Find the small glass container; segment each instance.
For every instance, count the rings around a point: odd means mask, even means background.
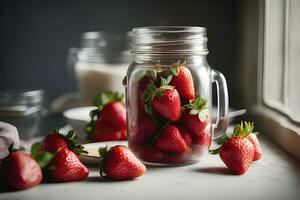
[[[20,139],[30,139],[36,135],[40,134],[40,127],[44,109],[44,96],[45,94],[43,90],[6,90],[4,91],[0,91],[0,121],[6,122],[11,124],[17,127],[19,133]]]
[[[206,57],[208,53],[207,44],[206,29],[201,27],[169,27],[160,26],[156,27],[133,28],[132,52],[134,59],[127,72],[127,76],[124,80],[126,87],[127,119],[127,125],[129,145],[131,149],[143,162],[153,165],[183,165],[197,162],[203,153],[208,151],[210,145],[213,137],[226,130],[227,126],[228,100],[228,95],[226,81],[224,77],[220,72],[211,69],[207,62]],[[218,114],[216,122],[212,122],[211,118],[212,114],[212,83],[216,83],[217,87],[218,101]],[[197,105],[199,110],[193,108],[193,104]],[[192,77],[187,82],[188,77]]]

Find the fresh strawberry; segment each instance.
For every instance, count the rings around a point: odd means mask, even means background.
[[[257,161],[257,160],[261,159],[262,155],[262,150],[260,144],[256,135],[257,134],[251,133],[248,137],[249,140],[253,143],[254,147],[254,156],[253,161]]]
[[[139,144],[144,143],[151,139],[152,137],[155,133],[157,129],[157,126],[150,116],[144,113],[145,114],[142,114],[138,117],[137,122],[138,123],[134,124],[132,132],[130,138],[134,143],[138,143]]]
[[[207,103],[205,99],[201,97],[198,97],[194,100],[190,101],[190,103],[186,105],[185,106],[186,110],[183,113],[181,119],[182,124],[183,124],[191,131],[196,135],[200,135],[206,127],[208,123],[207,107]]]
[[[68,147],[67,140],[65,136],[59,133],[59,129],[53,129],[50,134],[47,135],[44,139],[42,143],[42,145],[41,150],[44,151],[55,153],[60,148],[64,148]]]
[[[117,130],[104,120],[101,118],[96,120],[95,126],[91,134],[90,133],[90,137],[93,142],[112,141],[121,140],[123,137],[124,139],[124,131],[126,131],[126,128],[122,133],[121,129],[120,131]]]
[[[83,146],[77,143],[77,136],[74,130],[70,130],[66,136],[60,133],[59,134],[59,129],[53,129],[51,133],[45,137],[43,141],[42,142],[41,151],[46,152],[56,153],[59,149],[69,148],[73,151],[78,155],[82,153],[83,151]]]
[[[144,76],[138,81],[137,92],[137,93],[132,94],[132,97],[135,98],[138,105],[138,108],[139,112],[144,111],[144,103],[143,94],[146,90],[148,85],[152,80],[154,83],[157,77],[157,73],[156,70],[147,70]]]
[[[107,104],[106,104],[101,112],[101,118],[111,124],[114,128],[119,129],[126,129],[126,110],[124,104],[121,102],[112,102]]]
[[[120,130],[121,136],[120,140],[127,140],[128,136],[127,138],[127,128],[123,129]]]
[[[136,145],[131,145],[130,148],[133,152],[134,151],[137,156],[138,157],[142,159],[142,160],[147,162],[162,163],[164,159],[164,153],[153,144],[152,144],[148,143],[150,144]]]
[[[161,135],[156,139],[155,143],[158,148],[164,151],[172,153],[178,153],[178,154],[186,152],[188,149],[188,147],[179,130],[176,126],[172,125],[168,125],[167,127],[163,129]]]
[[[172,86],[168,85],[170,81],[171,76],[169,76],[167,80],[161,77],[161,82],[160,87],[156,87],[156,86],[152,80],[149,84],[146,91],[143,95],[145,100],[145,112],[152,116],[152,107],[158,113],[165,118],[172,121],[176,121],[180,118],[181,110],[180,103],[181,105],[180,98],[180,97],[176,89]]]
[[[192,143],[192,133],[183,126],[182,125],[178,125],[178,128],[181,134],[181,135],[185,142],[187,146],[191,145]]]
[[[195,141],[192,143],[199,145],[204,145],[208,147],[210,147],[212,141],[210,135],[207,130],[203,130],[201,134],[197,135],[195,135],[193,139]]]
[[[185,64],[185,62],[181,63],[179,60],[178,62],[171,65],[170,72],[173,75],[170,84],[171,85],[175,86],[178,91],[179,95],[183,98],[188,100],[192,100],[196,98],[194,84],[193,80],[192,75],[189,69],[184,66]]]
[[[253,160],[254,156],[254,146],[252,142],[247,138],[251,133],[253,129],[253,123],[244,122],[246,123],[240,122],[242,123],[235,126],[233,134],[230,135],[226,134],[220,138],[218,143],[222,146],[218,149],[209,151],[214,154],[219,153],[220,157],[225,164],[229,169],[231,171],[236,174],[243,174],[247,171]]]
[[[253,160],[254,153],[253,144],[248,139],[241,137],[233,137],[226,142],[228,143],[223,144],[220,150],[220,157],[222,160],[231,171],[237,174],[244,174],[248,169]]]
[[[33,159],[31,155],[22,151],[16,151],[11,153],[5,158],[6,159],[1,160],[0,171],[0,180],[4,186],[5,187],[12,190],[20,190],[29,188],[39,184],[42,180],[42,172],[40,167],[37,162]]]
[[[86,124],[85,131],[92,137],[90,138],[95,138],[95,141],[120,140],[127,139],[126,120],[126,110],[124,104],[122,103],[123,99],[123,95],[119,95],[118,93],[109,92],[105,92],[99,94],[95,96],[93,103],[98,108],[90,112],[91,121]],[[106,133],[113,133],[118,134],[114,136],[110,135],[106,135]],[[101,134],[103,131],[105,135]],[[107,129],[111,129],[110,131]],[[121,137],[119,136],[121,133]]]
[[[78,157],[74,152],[67,148],[64,148],[57,152],[55,156],[51,162],[50,165],[52,169],[49,169],[49,171],[50,179],[56,182],[61,182],[78,181],[83,180],[87,178],[89,173],[88,169],[82,164]]]
[[[101,157],[101,164],[100,173],[103,177],[105,173],[107,177],[118,180],[124,180],[133,179],[142,175],[146,172],[146,168],[144,164],[140,162],[140,161],[127,147],[118,145],[118,146],[113,147],[108,150],[106,146],[106,148],[100,148],[99,150],[99,154]]]
[[[144,93],[147,88],[148,84],[152,81],[155,81],[157,77],[157,73],[156,70],[148,70],[144,73],[146,74],[138,81],[138,95],[139,97]]]

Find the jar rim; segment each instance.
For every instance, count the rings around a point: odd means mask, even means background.
[[[176,33],[183,32],[206,33],[206,29],[205,27],[193,26],[145,26],[143,27],[139,27],[133,28],[133,32],[155,32]]]
[[[202,27],[194,26],[147,26],[141,27],[133,28],[133,36],[131,45],[132,49],[131,53],[135,55],[140,54],[196,54],[207,55],[208,53],[207,45],[206,28]]]

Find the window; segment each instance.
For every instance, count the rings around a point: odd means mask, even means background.
[[[296,0],[266,0],[265,3],[264,15],[265,19],[264,34],[264,47],[263,70],[263,100],[266,105],[275,109],[286,115],[291,121],[300,123],[300,19],[300,1]]]
[[[244,103],[248,111],[248,117],[255,121],[258,130],[269,137],[286,151],[299,160],[300,160],[300,19],[300,0],[246,0],[239,3],[239,49],[238,62],[241,78],[239,82],[244,99]]]

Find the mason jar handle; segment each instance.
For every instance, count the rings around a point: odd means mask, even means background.
[[[228,124],[228,106],[229,108],[228,92],[227,83],[225,78],[223,74],[216,70],[212,70],[212,82],[216,82],[217,92],[217,117],[216,121],[213,125],[213,139],[215,139],[219,137],[226,131]]]

